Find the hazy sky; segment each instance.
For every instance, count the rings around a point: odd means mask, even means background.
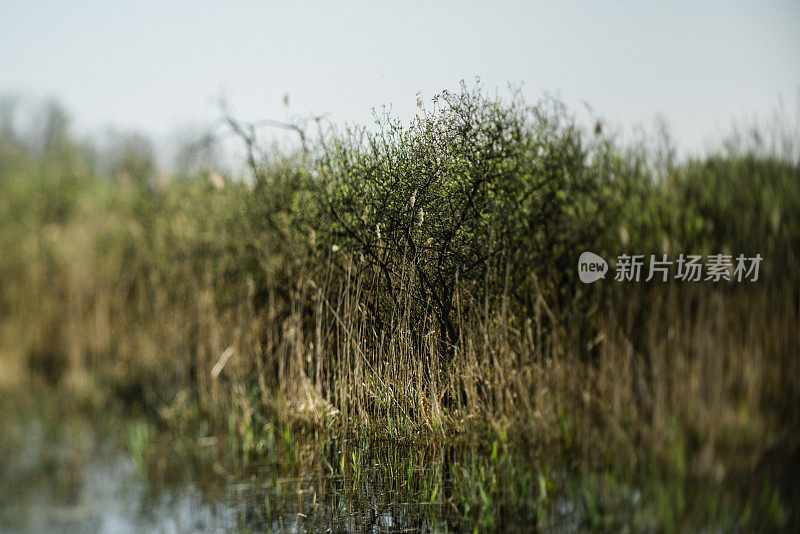
[[[149,1],[114,2],[5,0],[0,7],[0,93],[12,92],[35,98],[54,96],[71,112],[77,132],[99,132],[109,125],[137,130],[162,140],[190,121],[208,121],[219,115],[214,103],[219,94],[226,94],[237,116],[250,120],[327,112],[334,121],[370,121],[371,108],[390,103],[398,116],[412,117],[419,89],[427,100],[443,88],[456,89],[460,80],[480,76],[487,89],[520,84],[531,103],[545,93],[559,95],[577,112],[586,101],[597,114],[624,128],[653,124],[656,115],[664,116],[680,146],[692,148],[727,134],[733,121],[770,116],[782,97],[789,111],[797,109],[800,86],[800,1],[793,1],[659,2],[407,2],[323,2]],[[288,110],[282,103],[288,92]]]

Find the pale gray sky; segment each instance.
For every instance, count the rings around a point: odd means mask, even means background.
[[[413,117],[417,90],[428,99],[443,88],[456,89],[460,80],[480,76],[488,89],[520,84],[530,103],[545,93],[558,95],[577,112],[586,101],[597,114],[624,128],[652,124],[657,115],[664,116],[681,148],[695,148],[728,132],[733,121],[770,116],[782,97],[790,110],[796,109],[800,87],[800,2],[781,0],[706,2],[699,1],[530,2],[327,2],[151,1],[119,2],[5,0],[0,8],[0,93],[15,92],[32,98],[54,96],[71,111],[77,132],[99,132],[109,125],[137,130],[162,140],[187,121],[208,121],[219,115],[213,101],[224,91],[237,115],[248,120],[327,112],[335,122],[371,120],[371,108],[390,103],[398,117]],[[291,97],[288,111],[282,103],[285,92]]]

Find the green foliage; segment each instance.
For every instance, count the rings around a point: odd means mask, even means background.
[[[320,232],[329,229],[329,241],[337,247],[356,254],[364,269],[377,275],[379,282],[374,309],[377,322],[383,326],[391,320],[391,312],[408,299],[416,319],[434,311],[444,340],[452,345],[458,334],[454,319],[456,298],[479,302],[509,293],[520,312],[531,313],[535,278],[546,281],[546,291],[558,299],[571,293],[575,252],[597,241],[605,227],[597,218],[609,203],[605,195],[615,184],[616,161],[608,145],[589,148],[578,128],[559,103],[547,101],[535,107],[528,107],[516,96],[507,102],[485,98],[479,91],[463,89],[458,93],[444,92],[434,99],[435,107],[405,128],[388,116],[378,117],[376,133],[360,128],[336,139],[322,159],[323,203],[328,209],[329,224],[321,225]]]
[[[498,529],[493,513],[512,503],[544,527],[562,496],[561,473],[543,468],[540,456],[559,468],[587,470],[585,491],[577,493],[586,527],[607,530],[633,520],[640,497],[648,500],[641,525],[680,528],[691,511],[685,488],[694,475],[700,485],[710,479],[697,465],[700,448],[735,464],[738,443],[748,443],[767,459],[757,433],[767,431],[788,455],[796,453],[797,408],[796,337],[784,327],[797,314],[800,189],[799,162],[760,153],[719,154],[653,169],[647,154],[624,150],[603,135],[587,135],[557,101],[528,106],[516,94],[506,101],[464,88],[437,96],[433,108],[405,127],[388,115],[379,116],[376,130],[353,129],[321,141],[314,151],[253,162],[254,180],[204,175],[159,183],[150,145],[140,138],[124,138],[105,175],[98,170],[88,148],[71,140],[65,114],[51,108],[37,144],[4,129],[0,136],[0,315],[0,340],[36,369],[51,361],[53,383],[98,384],[98,404],[111,397],[144,409],[176,428],[192,419],[227,433],[243,465],[260,453],[296,468],[308,454],[300,442],[309,427],[325,435],[379,434],[398,441],[432,440],[434,447],[474,428],[501,428],[478,437],[470,453],[428,479],[414,455],[384,467],[391,488],[433,503],[456,503],[465,517]],[[669,296],[683,288],[578,283],[576,258],[587,249],[612,259],[622,253],[763,254],[765,288],[758,309],[772,311],[776,301],[785,317],[762,318],[737,330],[734,319],[684,327],[686,322],[712,309],[721,292],[700,288],[684,301]],[[779,528],[794,516],[783,484],[749,497],[748,517],[766,518]],[[371,470],[365,453],[341,449],[329,464],[357,492]],[[685,377],[706,379],[697,388],[714,392],[708,415],[681,392]],[[735,355],[710,346],[725,328],[735,331]],[[136,426],[128,436],[133,450],[145,450],[149,426]],[[719,412],[728,415],[727,450],[716,441]],[[638,491],[632,478],[643,473],[668,479]],[[626,477],[594,477],[609,465]],[[598,348],[595,360],[585,358],[587,341]],[[710,508],[697,514],[701,523],[717,513]],[[267,498],[268,516],[280,504]],[[642,317],[667,318],[655,326]],[[662,420],[679,421],[673,433]]]

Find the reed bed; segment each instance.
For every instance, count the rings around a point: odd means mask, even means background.
[[[66,137],[39,154],[11,136],[3,139],[0,186],[3,191],[0,271],[4,391],[14,392],[28,384],[95,412],[114,406],[139,414],[178,440],[212,434],[226,440],[231,473],[276,455],[300,470],[323,464],[360,484],[361,450],[373,450],[380,467],[370,475],[416,499],[448,504],[462,519],[498,529],[520,512],[543,528],[557,524],[589,528],[790,528],[798,526],[798,492],[791,475],[800,471],[800,361],[800,277],[800,163],[786,154],[747,144],[701,159],[653,164],[650,151],[621,149],[609,138],[581,129],[558,102],[529,107],[517,97],[495,100],[464,88],[444,95],[407,128],[385,116],[377,131],[355,129],[332,135],[310,150],[256,160],[249,178],[193,176],[157,183],[149,167],[122,162],[114,175],[100,173],[82,146]],[[765,259],[758,283],[613,282],[613,276],[590,286],[578,281],[576,259],[586,249],[611,259],[623,253],[761,254]],[[414,455],[393,458],[408,447],[421,449],[431,477],[415,478]],[[330,445],[348,440],[364,445],[352,449]]]

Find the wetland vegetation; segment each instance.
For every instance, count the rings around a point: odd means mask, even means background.
[[[800,155],[797,128],[752,131],[701,157],[676,158],[668,143],[626,147],[600,127],[583,127],[557,100],[528,105],[515,94],[494,97],[464,85],[435,97],[410,125],[379,113],[375,127],[308,133],[296,151],[262,150],[247,124],[228,120],[248,150],[249,174],[240,175],[203,165],[164,178],[144,144],[131,141],[104,162],[97,149],[70,136],[67,119],[57,107],[46,108],[36,135],[24,135],[9,112],[0,130],[0,386],[3,432],[0,467],[5,498],[0,526],[21,531],[59,529],[33,519],[38,501],[15,490],[55,480],[61,504],[86,500],[72,489],[100,484],[108,468],[149,496],[139,513],[113,516],[155,531],[182,513],[192,516],[176,530],[582,530],[790,530],[800,528],[800,359]],[[762,255],[758,282],[615,282],[612,275],[589,286],[578,279],[577,258],[587,250],[609,259],[625,254]],[[81,444],[94,432],[101,446]]]

